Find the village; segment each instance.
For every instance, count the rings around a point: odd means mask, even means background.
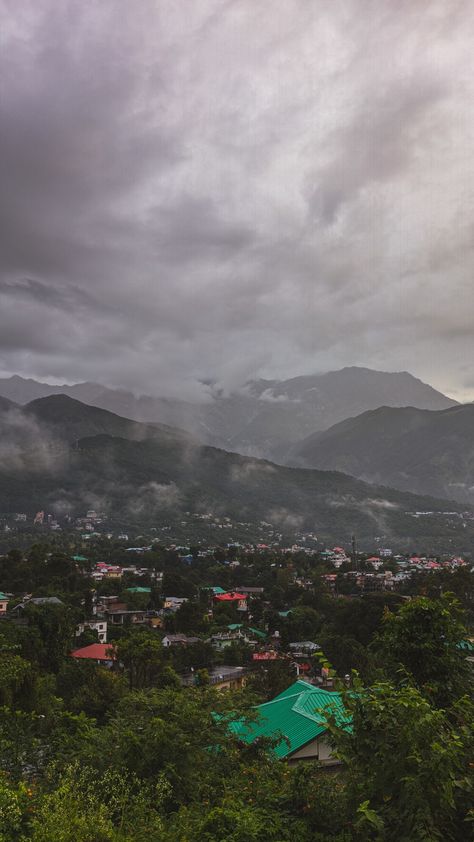
[[[260,723],[247,730],[237,722],[232,724],[233,732],[249,742],[258,737],[277,739],[276,755],[291,761],[312,758],[326,765],[336,763],[327,738],[324,711],[336,711],[341,707],[340,683],[350,686],[352,670],[365,670],[366,649],[386,609],[394,610],[417,593],[436,592],[448,581],[472,588],[472,565],[466,558],[448,555],[436,558],[395,554],[390,548],[380,548],[372,554],[356,552],[354,540],[348,549],[340,545],[311,552],[297,544],[283,549],[264,545],[195,547],[163,546],[154,539],[150,545],[132,546],[124,534],[107,553],[103,538],[86,533],[70,556],[47,544],[35,545],[25,555],[16,549],[0,558],[0,631],[16,626],[23,634],[49,614],[66,628],[61,648],[65,658],[129,678],[131,687],[160,685],[162,675],[181,687],[211,687],[218,691],[237,691],[249,687],[268,698],[259,705]],[[147,679],[133,679],[137,650],[148,647]],[[474,638],[468,637],[461,642],[467,659],[474,661]],[[38,583],[33,589],[16,588],[12,560],[19,566],[18,582]]]

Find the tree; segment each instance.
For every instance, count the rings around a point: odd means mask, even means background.
[[[398,688],[387,682],[379,683],[366,690],[357,680],[354,687],[345,693],[346,717],[333,717],[329,722],[338,755],[344,763],[348,780],[348,797],[352,808],[356,839],[395,842],[402,840],[456,840],[467,838],[469,811],[473,809],[471,755],[473,748],[474,719],[472,703],[465,701],[457,707],[457,723],[453,723],[445,711],[434,708],[417,688],[409,686]]]
[[[325,655],[339,675],[343,676],[355,670],[362,674],[364,678],[370,674],[370,659],[366,648],[357,640],[352,637],[346,636],[341,636],[327,631],[319,636],[319,642]]]
[[[82,755],[84,762],[100,770],[111,768],[125,769],[143,779],[153,780],[162,774],[170,785],[170,797],[174,807],[190,800],[200,800],[210,795],[227,777],[235,750],[233,738],[228,734],[225,722],[215,718],[214,712],[226,710],[228,706],[235,706],[236,700],[232,695],[225,699],[217,693],[204,688],[156,689],[137,691],[129,694],[121,700],[107,724],[101,729],[96,740],[84,745]]]
[[[378,655],[386,673],[392,680],[402,684],[408,680],[412,681],[435,705],[441,707],[450,705],[462,696],[472,690],[472,673],[459,643],[468,635],[462,621],[463,616],[458,602],[451,595],[447,594],[435,600],[419,597],[406,603],[396,615],[386,612],[382,631],[374,642],[373,649]]]
[[[203,609],[199,603],[190,600],[182,603],[176,612],[175,617],[175,627],[178,632],[186,633],[193,632],[201,632],[206,626]]]
[[[26,605],[25,616],[28,621],[28,634],[24,637],[23,647],[25,656],[39,665],[47,671],[57,672],[64,658],[68,653],[73,636],[74,624],[70,609],[66,605],[59,604],[33,605]]]
[[[66,767],[59,777],[50,781],[50,790],[43,794],[32,822],[31,833],[31,842],[112,842],[143,842],[147,839],[160,839],[163,827],[161,809],[169,791],[165,781],[158,779],[153,787],[141,781],[135,776],[114,770],[106,770],[101,776],[91,767],[80,768],[77,763]]]
[[[83,712],[101,721],[105,720],[107,713],[115,707],[126,691],[126,683],[123,677],[115,672],[89,661],[70,658],[63,664],[56,681],[56,690],[67,706],[69,710],[75,713]]]
[[[4,774],[0,774],[0,838],[1,842],[17,842],[23,836],[22,832],[26,832],[29,815],[30,799],[33,792],[22,782],[15,784]]]
[[[257,671],[251,674],[247,686],[250,691],[256,693],[266,701],[269,701],[288,687],[296,680],[296,676],[294,668],[288,659],[280,659],[276,660],[263,662]]]
[[[27,689],[27,683],[29,678],[31,685],[32,673],[32,666],[30,662],[26,660],[16,653],[14,649],[4,645],[0,649],[0,705],[7,705],[11,706],[16,703],[18,699]]]
[[[163,650],[160,639],[152,632],[145,629],[138,629],[132,631],[128,636],[118,640],[115,644],[118,660],[123,663],[128,675],[130,689],[141,689],[152,686],[156,682],[163,665]]]
[[[308,640],[317,641],[317,637],[321,629],[323,619],[320,613],[311,607],[305,606],[297,606],[291,610],[291,612],[282,628],[282,638],[285,643],[300,640]]]

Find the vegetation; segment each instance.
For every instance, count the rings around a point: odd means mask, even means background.
[[[458,643],[469,636],[464,608],[472,604],[472,581],[440,571],[435,597],[420,595],[405,601],[395,594],[377,593],[349,598],[332,594],[322,582],[323,562],[300,555],[276,561],[269,553],[242,554],[238,571],[220,562],[221,552],[186,565],[171,551],[157,548],[143,561],[164,571],[166,585],[188,594],[187,607],[166,620],[169,629],[123,626],[113,640],[118,659],[113,669],[70,658],[76,623],[90,611],[93,584],[65,553],[37,544],[25,555],[14,550],[0,562],[3,587],[8,590],[22,569],[34,592],[61,598],[61,604],[27,605],[18,620],[14,613],[0,622],[0,841],[5,842],[208,842],[389,842],[431,840],[455,842],[469,838],[474,812],[474,717],[472,672]],[[325,655],[307,656],[315,672],[321,660],[353,678],[340,684],[346,713],[326,722],[341,766],[330,774],[314,763],[291,766],[274,758],[271,739],[243,745],[227,726],[230,718],[255,716],[254,704],[272,698],[296,679],[290,660],[278,660],[257,671],[244,689],[218,693],[209,682],[209,670],[224,657],[235,663],[248,663],[252,652],[245,643],[234,643],[224,656],[216,652],[204,639],[235,622],[232,607],[208,613],[212,598],[204,588],[212,581],[232,590],[242,578],[265,589],[252,600],[252,623],[271,634],[278,629],[283,645],[293,640],[317,640]],[[164,632],[178,629],[200,638],[195,645],[167,651],[161,642]],[[144,607],[161,605],[162,594],[147,576],[151,593],[134,593],[129,598]],[[184,688],[179,676],[192,665],[202,680]],[[118,586],[123,599],[136,582],[130,575]],[[308,590],[294,585],[296,573],[310,578],[312,585]],[[463,596],[463,604],[443,588],[451,580]],[[96,583],[99,595],[110,593],[109,581]]]

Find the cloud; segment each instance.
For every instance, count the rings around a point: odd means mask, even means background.
[[[245,485],[252,482],[258,483],[265,479],[269,478],[276,473],[276,469],[270,462],[253,459],[242,463],[233,465],[230,471],[230,477],[231,481],[237,484],[241,483]]]
[[[179,490],[175,483],[163,484],[155,482],[150,482],[138,488],[130,497],[128,504],[128,511],[134,516],[138,516],[168,509],[176,508],[179,504],[181,499],[181,495]]]
[[[254,377],[282,377],[356,364],[391,370],[407,369],[442,389],[473,397],[471,373],[462,361],[472,357],[474,336],[472,189],[474,180],[471,51],[474,9],[464,0],[426,2],[274,0],[271,15],[265,0],[196,0],[192,3],[104,0],[99,3],[0,0],[2,23],[0,133],[3,190],[0,205],[0,371],[70,381],[89,379],[142,392],[196,398],[209,396],[208,380],[227,392]]]
[[[58,475],[64,470],[68,457],[67,447],[54,436],[46,424],[39,423],[30,415],[23,413],[20,409],[12,408],[0,413],[0,471],[5,474],[49,474]]]

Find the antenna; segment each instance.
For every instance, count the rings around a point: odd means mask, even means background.
[[[355,568],[356,569],[358,569],[357,548],[355,534],[352,534],[351,539],[352,553],[352,561]]]

